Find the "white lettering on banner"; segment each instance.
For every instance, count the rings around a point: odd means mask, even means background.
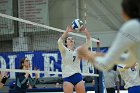
[[[59,58],[60,55],[57,53],[41,53],[41,57],[39,57],[41,60],[44,60],[44,65],[42,61],[41,63],[43,64],[39,65],[44,68],[45,74],[44,72],[44,77],[49,77],[53,75],[48,74],[47,72],[51,71],[56,73],[60,71],[59,70],[62,68],[62,64],[57,64],[55,63],[59,63],[59,61],[61,61]],[[9,56],[7,53],[7,57],[3,56],[0,56],[0,62],[1,66],[0,68],[4,69],[8,68],[11,69],[15,69],[17,65],[16,60],[17,57],[18,59],[18,55],[12,54],[14,55],[9,54]],[[90,73],[90,72],[94,73],[94,69],[93,65],[87,62],[82,62],[82,71],[80,72],[85,73]],[[29,66],[31,66],[30,70],[32,70],[33,67],[32,66],[34,57],[36,60],[36,55],[35,57],[34,53],[29,53],[31,54],[25,54],[25,58],[26,56],[30,61],[31,65]],[[15,78],[15,72],[10,72],[10,78]],[[59,75],[60,74],[55,74],[54,76],[53,74],[54,77],[58,77]],[[32,72],[31,74],[30,72],[31,76],[33,76]],[[41,75],[43,74],[38,74]],[[40,54],[38,55],[40,56]],[[24,56],[23,54],[22,56]],[[56,64],[56,66],[54,65]],[[9,62],[6,62],[7,61]],[[58,66],[60,67],[57,67]]]
[[[58,54],[50,53],[46,54],[42,54],[42,55],[44,58],[44,71],[48,72],[49,70],[50,72],[50,68],[53,72],[54,70],[54,62],[55,62],[59,61],[58,60]],[[46,73],[44,75],[45,77],[49,77],[50,75]],[[54,59],[55,60],[50,60],[50,57],[53,57]],[[56,61],[56,60],[57,60],[57,61]]]
[[[55,74],[54,77],[59,77],[58,74]],[[55,72],[57,72],[55,73],[59,72],[57,68]]]
[[[30,61],[30,69],[28,70],[32,70],[32,59],[34,55],[35,54],[26,54],[25,57],[27,57]],[[31,74],[30,72],[31,78],[33,76],[32,72]]]
[[[51,60],[51,69],[52,67],[51,71],[59,72],[58,71],[58,67],[57,69],[56,67],[54,71],[54,64],[56,62],[58,62],[58,54],[54,54],[49,56],[54,57],[54,60]],[[58,74],[55,74],[54,77],[58,77]]]
[[[14,55],[10,55],[8,56],[9,60],[9,64],[7,66],[9,65],[10,70],[11,69],[15,69],[15,58],[18,56]],[[10,72],[10,78],[15,78],[15,72]]]
[[[85,73],[90,73],[91,70],[93,74],[94,73],[94,69],[93,65],[89,62],[83,61],[82,64],[82,71],[80,72]]]
[[[5,59],[1,56],[0,57],[0,61],[1,67],[2,69],[6,69],[6,63]],[[2,73],[3,75],[3,72]]]

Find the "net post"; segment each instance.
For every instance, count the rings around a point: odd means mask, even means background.
[[[95,70],[95,74],[99,74],[99,77],[95,77],[95,83],[96,87],[95,85],[96,89],[95,87],[95,93],[103,93],[104,92],[104,88],[103,84],[104,86],[103,81],[103,72],[102,72],[95,68],[94,72]],[[96,42],[97,46],[97,47],[96,51],[99,52],[100,52],[100,42]],[[98,39],[99,41],[99,38]]]

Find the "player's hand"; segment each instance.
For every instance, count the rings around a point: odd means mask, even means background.
[[[83,26],[81,29],[79,29],[80,32],[84,32],[88,30]]]
[[[32,85],[31,87],[30,83],[28,89],[32,89]]]
[[[28,78],[30,74],[28,72],[24,75],[27,79]]]
[[[71,26],[69,24],[66,29],[67,32],[73,32],[73,30]]]
[[[136,63],[135,63],[130,67],[134,69],[136,68]]]
[[[0,88],[1,88],[5,85],[3,83],[0,83]]]

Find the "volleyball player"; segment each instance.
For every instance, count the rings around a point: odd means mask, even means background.
[[[73,31],[74,30],[70,27],[72,26],[67,26],[67,29],[66,30],[59,39],[58,41],[58,45],[62,58],[62,77],[64,82],[63,83],[63,87],[64,93],[71,93],[73,92],[73,88],[75,88],[76,93],[85,93],[85,89],[84,82],[83,83],[80,67],[80,60],[77,55],[77,47],[75,50],[75,43],[74,39],[70,36],[68,36],[68,33]],[[79,30],[85,34],[87,38],[87,43],[85,44],[89,45],[90,41],[90,35],[88,31],[84,27]],[[64,44],[63,42],[64,40]]]
[[[35,74],[35,79],[32,78],[28,72],[24,72],[26,73],[22,72],[20,73],[16,73],[16,86],[15,90],[16,88],[16,93],[26,93],[26,89],[30,89],[35,85],[36,81],[38,78],[38,74]],[[29,70],[30,68],[30,63],[28,59],[27,58],[23,58],[20,63],[20,69],[25,70]]]
[[[82,58],[84,57],[84,58],[92,60],[92,61],[97,68],[101,70],[107,70],[111,68],[115,63],[117,61],[118,61],[122,53],[124,53],[127,49],[128,51],[128,56],[123,61],[129,61],[128,59],[130,59],[131,64],[133,62],[140,62],[140,0],[123,0],[122,3],[122,16],[126,22],[124,24],[121,28],[113,44],[107,53],[104,57],[100,57],[94,56],[95,54],[89,51],[88,52],[87,46],[82,46],[78,51],[79,56]],[[122,62],[122,61],[121,59],[120,62]],[[86,58],[85,56],[86,54]],[[132,60],[133,59],[135,60]]]
[[[119,88],[120,87],[119,82],[119,78],[117,72],[112,69],[109,69],[111,70],[105,71],[103,72],[104,76],[104,80],[105,86],[107,93],[115,93],[115,89],[117,88],[117,93],[120,93]]]
[[[127,89],[128,89],[128,93],[140,93],[140,83],[139,68],[139,64],[137,63],[133,64],[135,65],[129,66],[122,64],[118,64],[117,69],[120,73],[121,77],[125,82],[125,84],[124,88]]]

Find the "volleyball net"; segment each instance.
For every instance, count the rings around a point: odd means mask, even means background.
[[[57,42],[59,38],[59,37],[66,31],[61,29],[45,25],[40,23],[36,23],[31,21],[18,18],[8,15],[0,13],[0,39],[1,45],[0,54],[1,66],[0,70],[3,71],[7,71],[12,73],[15,72],[20,72],[41,73],[39,74],[44,73],[45,75],[43,76],[48,76],[51,74],[62,74],[61,71],[61,57],[58,48]],[[31,70],[27,71],[17,69],[21,59],[22,58],[24,57],[28,57],[30,60],[32,65],[31,66]],[[75,31],[69,34],[73,36],[71,37],[74,37],[76,46],[78,46],[85,43],[86,41],[86,36],[81,33]],[[83,75],[87,76],[100,76],[95,74],[94,73],[94,71],[91,71],[92,73],[86,73],[89,72],[89,68],[92,69],[94,69],[90,64],[85,62],[82,64],[86,67],[81,69],[88,70],[88,71],[83,71]],[[96,43],[100,41],[92,37],[92,41],[91,48],[96,47]],[[34,71],[33,69],[36,65],[40,70],[41,71]],[[88,65],[88,69],[86,68]]]
[[[0,43],[1,47],[0,52],[0,70],[3,74],[6,70],[9,74],[10,79],[15,79],[15,76],[16,72],[23,72],[21,73],[28,72],[32,77],[36,75],[34,74],[39,74],[40,79],[56,77],[61,77],[62,75],[62,60],[58,47],[57,42],[59,38],[59,37],[66,31],[61,29],[45,25],[45,24],[38,23],[23,19],[0,13]],[[93,65],[87,62],[81,62],[81,70],[83,77],[92,77],[92,79],[100,77],[99,73],[95,73],[98,72],[94,69]],[[83,34],[79,32],[73,31],[75,32],[68,33],[74,38],[75,42],[75,47],[77,47],[80,45],[84,44],[86,41],[86,36]],[[30,61],[30,69],[28,70],[23,70],[19,69],[20,62],[22,58],[24,58],[27,57]],[[93,49],[91,48],[95,48],[99,50],[99,46],[98,45],[100,41],[94,38],[91,38],[92,42],[90,46],[91,50]],[[95,79],[95,84],[96,86],[100,86],[100,85],[97,79]],[[36,68],[39,70],[34,70],[34,68]]]
[[[22,19],[14,17],[5,14],[1,14],[0,12],[0,17],[1,31],[0,35],[8,35],[6,39],[8,39],[8,37],[13,37],[13,51],[24,51],[45,50],[43,51],[50,50],[54,50],[58,49],[57,45],[57,41],[58,39],[62,34],[65,30],[60,29],[45,25],[37,23]],[[81,44],[85,42],[85,39],[86,37],[80,33],[69,33],[75,38],[76,41],[76,45],[79,45],[80,42]],[[92,39],[93,42],[98,42],[98,40],[93,38]],[[19,47],[21,44],[21,47],[17,48],[16,46],[18,45]],[[24,39],[24,41],[22,37],[26,37]],[[15,38],[18,37],[20,38]],[[13,35],[14,33],[14,37]],[[15,39],[15,43],[14,41]],[[25,47],[24,45],[25,43]],[[27,39],[29,40],[26,40]]]

